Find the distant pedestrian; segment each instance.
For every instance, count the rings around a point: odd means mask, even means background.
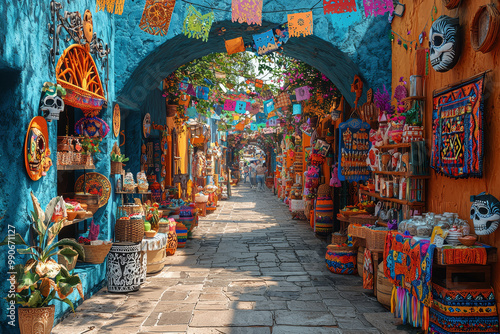
[[[264,186],[265,182],[265,177],[267,170],[265,163],[263,163],[256,168],[256,175],[257,173],[256,179],[257,177],[258,191],[264,192],[263,191],[265,190]]]
[[[251,187],[252,189],[256,188],[257,184],[256,179],[256,171],[257,165],[256,167],[255,161],[252,161],[249,167],[250,179],[251,183]]]

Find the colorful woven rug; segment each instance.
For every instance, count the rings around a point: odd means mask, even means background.
[[[487,265],[487,255],[486,246],[478,245],[479,246],[465,247],[456,247],[444,246],[442,250],[442,263],[449,265],[470,264]]]
[[[449,290],[434,283],[432,292],[433,298],[432,307],[430,311],[430,333],[446,334],[451,333],[499,333],[499,323],[496,302],[493,289],[455,290]]]
[[[433,256],[435,246],[428,243],[416,242],[410,238],[398,233],[388,233],[384,253],[384,275],[388,277],[389,281],[398,287],[404,288],[414,296],[420,302],[429,308],[432,302],[432,285],[431,280]]]
[[[433,133],[432,144],[431,165],[436,171],[453,178],[481,177],[483,170],[483,97],[484,75],[435,95],[433,99]]]

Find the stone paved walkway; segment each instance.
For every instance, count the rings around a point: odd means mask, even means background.
[[[217,211],[200,220],[199,226],[185,248],[178,250],[161,273],[148,279],[138,292],[126,294],[111,294],[104,289],[78,307],[76,314],[71,314],[53,329],[53,334],[100,333],[172,333],[207,334],[217,333],[238,334],[313,334],[409,333],[408,327],[396,327],[397,320],[377,302],[371,291],[362,289],[362,282],[359,276],[334,275],[327,270],[324,263],[325,242],[317,238],[307,223],[292,220],[286,206],[268,191],[264,193],[257,193],[244,184],[233,189],[233,197],[228,201],[221,201]]]

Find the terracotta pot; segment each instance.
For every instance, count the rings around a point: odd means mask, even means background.
[[[21,334],[50,334],[54,323],[55,306],[53,305],[47,307],[33,308],[24,308],[20,307],[18,310],[19,325]]]

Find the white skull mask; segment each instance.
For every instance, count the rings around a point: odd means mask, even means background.
[[[484,192],[480,194],[475,196],[471,196],[472,206],[471,204],[470,218],[473,219],[475,231],[476,235],[485,235],[493,233],[498,227],[500,218],[500,202],[493,196]]]
[[[459,29],[459,22],[458,18],[454,18],[444,15],[438,18],[431,26],[429,34],[430,52],[429,57],[432,67],[439,72],[445,72],[453,68],[456,64],[460,56],[460,39],[458,35]]]
[[[56,94],[57,95],[52,95],[46,94],[42,99],[40,109],[43,113],[44,117],[49,121],[55,120],[59,120],[59,115],[64,109],[64,102],[62,98]]]

